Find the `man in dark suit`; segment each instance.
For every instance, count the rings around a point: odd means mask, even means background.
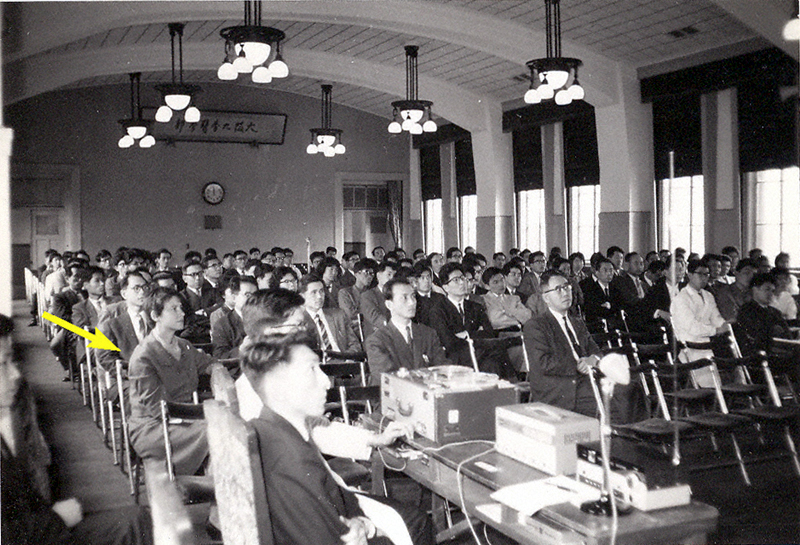
[[[599,360],[600,351],[581,319],[567,314],[572,302],[572,288],[568,280],[559,272],[547,271],[541,277],[542,295],[549,312],[533,318],[524,325],[525,346],[530,358],[529,378],[531,390],[530,399],[594,417],[597,408],[589,380],[590,367],[595,366]]]
[[[213,307],[217,308],[223,303],[224,297],[224,285],[221,281],[223,270],[221,261],[215,254],[204,258],[201,263],[204,276],[201,288],[201,293],[206,294],[206,301],[204,301],[204,308]]]
[[[616,287],[611,284],[615,271],[613,264],[608,258],[598,257],[593,263],[593,275],[583,280],[579,285],[583,293],[584,303],[583,310],[586,322],[590,327],[596,325],[600,320],[604,319],[609,323],[609,327],[617,327],[617,309],[614,302],[619,299],[616,295]]]
[[[291,334],[260,337],[243,349],[242,362],[244,374],[265,406],[259,417],[251,421],[257,435],[266,492],[269,502],[269,513],[258,513],[264,517],[269,517],[275,542],[288,545],[339,545],[353,543],[388,544],[392,542],[383,535],[385,516],[366,516],[361,506],[366,502],[379,501],[392,507],[403,518],[408,532],[400,531],[407,542],[410,538],[413,545],[426,545],[434,543],[430,519],[417,509],[383,498],[357,497],[351,490],[340,486],[341,480],[333,474],[310,435],[308,421],[322,417],[330,380],[320,368],[319,358],[303,339]]]
[[[444,346],[447,358],[454,364],[473,367],[468,339],[473,339],[478,365],[481,371],[496,373],[504,379],[515,375],[505,349],[500,346],[481,346],[480,339],[491,339],[496,337],[485,309],[481,304],[468,300],[469,288],[462,267],[456,263],[446,263],[440,271],[440,278],[447,297],[436,302],[430,313],[430,324],[437,332],[440,342]]]
[[[73,305],[78,304],[81,300],[79,293],[82,287],[84,275],[79,262],[68,264],[65,270],[67,285],[62,291],[53,294],[50,304],[49,312],[55,316],[72,323]],[[51,349],[66,373],[64,380],[69,382],[69,371],[71,367],[74,372],[77,364],[75,349],[77,337],[59,326],[50,342]]]
[[[381,373],[393,372],[403,367],[410,370],[424,367],[444,365],[449,363],[445,356],[444,350],[435,331],[427,326],[412,322],[416,312],[417,302],[415,291],[411,284],[403,279],[396,278],[388,281],[384,288],[387,306],[391,314],[390,322],[385,326],[377,329],[365,342],[365,350],[367,354],[371,375],[370,382],[375,385],[380,384]]]
[[[444,295],[433,290],[433,271],[425,259],[414,265],[412,271],[409,275],[409,280],[415,288],[417,302],[414,322],[431,327],[430,318],[430,313],[432,308],[437,301],[445,298]]]
[[[645,286],[642,280],[641,276],[644,270],[644,262],[642,257],[636,252],[629,252],[624,258],[626,265],[626,269],[618,271],[618,274],[611,281],[615,294],[616,300],[613,305],[617,308],[623,310],[630,315],[635,307],[644,297],[646,293]]]
[[[545,270],[547,265],[547,261],[544,252],[537,251],[530,254],[529,260],[531,268],[531,271],[523,274],[523,277],[517,289],[521,293],[525,295],[526,299],[534,295],[539,295],[541,292],[540,285],[540,277]]]
[[[397,266],[387,261],[378,264],[375,272],[375,276],[377,280],[377,286],[366,291],[361,294],[359,307],[361,315],[363,319],[363,333],[365,338],[369,337],[375,329],[381,327],[387,323],[389,319],[389,312],[385,304],[385,298],[382,291],[383,286],[394,276],[397,270]]]
[[[186,261],[182,267],[183,279],[187,287],[179,293],[182,303],[185,327],[180,333],[179,336],[196,344],[210,343],[210,314],[217,308],[217,293],[212,289],[203,289],[204,274],[202,263],[195,261]]]
[[[339,289],[342,289],[350,287],[356,284],[356,279],[354,267],[359,262],[360,258],[359,254],[353,251],[349,251],[342,255],[342,273],[336,282]]]
[[[338,292],[340,288],[338,281],[341,268],[338,260],[335,257],[329,256],[323,259],[318,265],[315,270],[315,274],[323,281],[325,289],[325,297],[324,308],[338,308]]]
[[[657,334],[661,327],[667,325],[670,319],[670,311],[671,297],[666,281],[667,265],[659,259],[650,263],[647,270],[643,276],[643,283],[648,285],[644,298],[632,309],[628,323],[632,331]]]
[[[324,308],[326,297],[326,288],[322,279],[315,275],[307,275],[301,279],[298,292],[304,298],[305,326],[312,336],[318,342],[318,348],[325,351],[352,353],[361,352],[362,348],[344,312],[337,308]]]
[[[82,282],[83,288],[87,295],[86,299],[72,306],[72,323],[78,327],[87,328],[93,332],[100,319],[101,309],[101,300],[105,293],[105,274],[103,270],[98,267],[90,267],[82,271]]]
[[[219,318],[214,321],[211,331],[211,340],[213,347],[212,356],[220,359],[237,358],[239,354],[239,348],[245,336],[245,332],[242,319],[242,309],[249,295],[258,290],[255,278],[244,276],[237,276],[231,278],[226,289],[232,293],[234,298],[234,308],[229,312],[214,316]]]
[[[144,315],[143,308],[147,283],[142,275],[134,272],[129,274],[124,277],[120,286],[120,292],[124,301],[108,312],[101,319],[97,328],[119,348],[120,352],[104,350],[97,351],[98,362],[108,371],[112,371],[118,358],[128,363],[135,347],[147,336],[151,328],[150,320]]]

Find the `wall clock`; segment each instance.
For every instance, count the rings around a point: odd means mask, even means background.
[[[214,205],[220,204],[223,200],[225,195],[225,189],[219,182],[209,182],[203,187],[202,192],[203,199],[209,204]]]

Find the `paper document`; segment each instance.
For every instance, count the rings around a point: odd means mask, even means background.
[[[597,499],[600,493],[597,489],[563,475],[509,486],[499,489],[491,495],[492,499],[511,508],[526,516],[532,516],[546,506],[555,505],[563,503],[571,503],[578,505],[586,501]]]

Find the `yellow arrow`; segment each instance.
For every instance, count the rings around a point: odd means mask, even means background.
[[[121,350],[99,330],[96,327],[94,335],[83,329],[75,325],[44,311],[42,317],[75,334],[88,339],[92,342],[87,346],[93,348],[114,351],[119,351]]]

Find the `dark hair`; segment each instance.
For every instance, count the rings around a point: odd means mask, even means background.
[[[310,284],[315,283],[322,283],[324,287],[323,279],[320,275],[312,273],[304,276],[300,279],[298,287],[298,293],[302,294],[306,292]]]
[[[722,248],[721,253],[730,256],[730,254],[734,253],[739,254],[739,250],[734,246],[724,246],[726,247]]]
[[[448,262],[443,265],[439,272],[439,277],[442,284],[447,284],[450,280],[450,276],[453,272],[457,271],[461,271],[463,275],[464,270],[460,264],[456,263]]]
[[[230,289],[232,293],[238,293],[241,289],[241,285],[245,283],[253,285],[257,287],[257,282],[255,278],[251,276],[245,276],[235,275],[231,276],[226,285],[226,289]]]
[[[261,253],[261,250],[257,247],[251,247],[248,253],[251,254],[255,252]]]
[[[96,261],[99,262],[104,259],[112,257],[111,253],[107,250],[103,249],[98,252],[95,258]]]
[[[284,249],[283,249],[279,247],[273,247],[270,251],[270,253],[274,254],[278,252],[284,252]]]
[[[338,252],[337,248],[336,248],[332,246],[327,246],[325,252],[327,253],[331,251]]]
[[[428,254],[427,259],[430,261],[432,261],[433,257],[437,255],[440,255],[441,257],[441,253],[437,252],[430,252],[432,253]]]
[[[389,261],[383,261],[375,266],[375,270],[376,274],[383,272],[387,269],[391,269],[396,272],[398,268],[396,264]]]
[[[189,267],[194,266],[200,266],[202,270],[204,268],[202,264],[199,260],[188,259],[186,260],[185,260],[181,267],[181,270],[182,274],[187,274]]]
[[[255,279],[260,279],[270,273],[274,273],[275,267],[269,264],[265,263],[261,263],[254,272]]]
[[[749,285],[750,288],[762,286],[763,284],[770,283],[774,285],[776,280],[775,274],[771,271],[769,272],[765,272],[755,273],[752,278]]]
[[[348,251],[342,255],[342,259],[343,261],[347,261],[351,259],[353,257],[360,257],[358,253],[359,252],[352,251]]]
[[[421,276],[423,272],[427,272],[433,275],[433,272],[429,262],[425,259],[424,259],[417,262],[413,267],[413,272],[409,276],[417,278]]]
[[[299,280],[297,274],[293,268],[285,266],[280,266],[275,269],[275,273],[273,275],[270,279],[269,285],[269,289],[278,289],[280,285],[281,280],[288,275],[292,276],[295,280]]]
[[[130,263],[131,259],[131,255],[129,250],[120,248],[115,254],[113,260],[113,264],[115,268],[120,262],[124,262],[126,264]]]
[[[668,265],[664,262],[660,260],[654,260],[656,261],[651,261],[647,268],[647,270],[653,274],[657,274],[662,272],[668,268]]]
[[[353,273],[357,273],[363,270],[372,268],[373,272],[377,265],[375,261],[369,258],[361,258],[353,267]]]
[[[206,257],[217,256],[217,251],[213,248],[210,247],[205,249],[204,254]]]
[[[156,252],[156,256],[160,256],[162,254],[168,254],[171,256],[172,256],[172,252],[166,248],[161,248]]]
[[[211,255],[213,256],[206,256],[202,259],[201,264],[204,270],[208,268],[209,268],[209,264],[213,261],[222,261],[215,255]]]
[[[315,270],[316,274],[322,277],[328,268],[335,267],[339,271],[340,264],[338,260],[332,257],[326,256],[317,266]]]
[[[416,260],[419,255],[425,256],[425,251],[420,248],[417,249],[413,251],[412,257]]]
[[[725,254],[721,254],[720,256],[719,254],[720,261],[721,263],[724,262],[732,263],[732,260],[730,256]]]
[[[313,340],[307,331],[299,330],[286,333],[276,333],[265,335],[258,335],[253,341],[242,346],[240,353],[240,360],[243,371],[254,383],[258,381],[258,378],[268,373],[279,365],[287,363],[291,358],[291,352],[295,346],[306,346],[312,350],[316,348]]]
[[[624,255],[625,253],[623,249],[618,246],[611,246],[607,249],[606,253],[606,257],[610,258],[611,257],[617,253],[621,253]]]
[[[449,259],[454,256],[456,252],[463,255],[462,251],[457,247],[451,247],[447,249],[446,254],[446,258]]]
[[[248,258],[249,254],[243,250],[239,249],[234,251],[233,256],[236,260],[238,256],[242,256],[246,259]]]
[[[137,277],[144,281],[147,285],[147,281],[141,273],[137,271],[132,271],[125,276],[120,282],[120,289],[126,289],[129,284],[129,280],[134,277]]]
[[[592,261],[592,267],[596,272],[600,268],[602,264],[607,263],[612,265],[613,268],[613,264],[610,259],[606,258],[601,255]]]
[[[700,260],[693,260],[689,262],[688,263],[687,268],[687,272],[691,274],[691,273],[695,273],[698,268],[703,267],[708,268],[707,264]]]
[[[559,270],[555,269],[551,269],[542,273],[540,280],[540,286],[548,286],[550,281],[554,277],[560,277],[568,281],[568,280]]]
[[[499,275],[504,276],[503,270],[499,268],[491,266],[485,269],[481,277],[482,282],[487,286],[492,277]]]
[[[635,257],[639,255],[637,251],[632,251],[624,255],[624,261],[629,264],[631,260]]]
[[[148,293],[144,305],[145,312],[149,318],[153,313],[157,316],[161,315],[168,300],[172,298],[181,299],[177,291],[171,288],[157,286]]]
[[[501,256],[505,257],[505,254],[502,252],[497,252],[493,254],[492,258],[493,260],[496,259]]]
[[[774,267],[770,272],[773,276],[776,279],[783,276],[788,276],[791,274],[789,270],[785,268],[781,267]]]
[[[406,285],[413,288],[409,282],[406,277],[394,277],[385,284],[383,288],[383,293],[386,300],[393,300],[393,290],[394,286],[399,285]]]
[[[538,250],[533,252],[529,255],[529,263],[533,263],[534,259],[537,257],[545,257],[545,256],[544,252]]]
[[[225,253],[223,256],[223,261],[228,258],[233,258],[233,253]]]
[[[244,329],[247,336],[252,337],[256,336],[263,331],[263,328],[269,326],[273,327],[281,325],[285,322],[296,308],[304,306],[304,298],[296,292],[280,288],[267,290],[261,289],[249,295],[241,311]]]
[[[190,250],[185,253],[184,257],[184,261],[186,262],[191,261],[195,261],[199,263],[202,259],[202,254],[198,251],[194,250]]]
[[[174,277],[172,273],[168,271],[157,271],[153,276],[152,280],[155,282],[166,279],[172,280],[174,284]]]
[[[565,264],[569,266],[571,272],[571,264],[569,260],[560,256],[554,256],[551,263],[551,268],[558,270],[561,266]]]
[[[91,266],[80,269],[78,272],[81,276],[81,283],[89,282],[94,275],[100,275],[101,279],[105,280],[105,271],[99,267],[94,266]]]
[[[707,253],[700,259],[707,264],[707,266],[710,261],[717,261],[721,262],[721,258],[719,255],[715,254]]]
[[[745,267],[749,266],[755,268],[753,269],[758,269],[758,266],[755,260],[748,258],[743,258],[738,262],[734,272],[739,272]]]
[[[11,336],[14,330],[14,323],[12,318],[3,314],[0,314],[0,338],[3,338]]]
[[[521,273],[519,274],[524,274],[524,266],[517,260],[512,259],[512,260],[505,264],[502,270],[503,275],[507,277],[511,270],[512,269],[516,269]]]
[[[572,263],[575,259],[580,258],[584,263],[585,265],[585,255],[580,252],[575,252],[571,254],[570,254],[568,258],[569,261],[572,266]]]

